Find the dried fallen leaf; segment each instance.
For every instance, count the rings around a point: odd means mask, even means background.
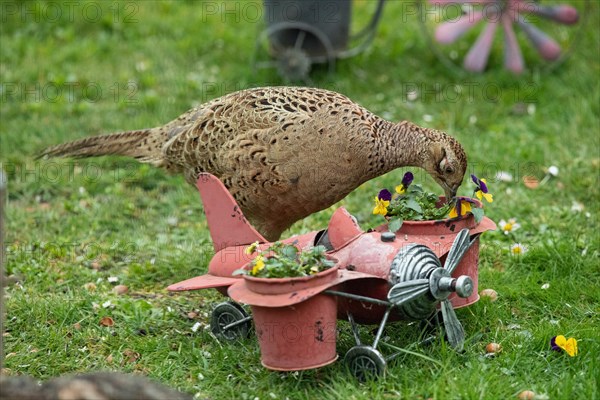
[[[95,291],[97,287],[95,283],[91,282],[84,284],[84,288],[89,291]]]
[[[198,315],[197,313],[192,311],[193,312],[188,312],[187,315],[188,319],[195,319]]]
[[[127,293],[128,291],[128,287],[125,285],[117,285],[113,288],[113,292],[118,295],[122,295]]]
[[[111,363],[113,362],[113,358],[112,354],[110,354],[106,357],[105,361],[110,364]]]
[[[141,357],[140,353],[134,351],[130,349],[125,349],[123,352],[123,356],[125,357],[124,362],[129,363],[133,363],[135,362]]]
[[[531,400],[535,399],[536,394],[533,391],[527,390],[523,391],[517,397],[521,400]]]
[[[535,189],[539,186],[539,182],[537,178],[532,176],[523,176],[523,181],[526,187],[530,189]]]
[[[111,317],[107,316],[105,316],[100,320],[100,324],[103,326],[110,327],[114,326],[114,321]]]
[[[487,298],[491,301],[493,302],[497,300],[498,296],[497,292],[493,289],[485,289],[480,292],[480,296],[483,298]]]
[[[81,330],[81,325],[78,321],[77,323],[73,324],[73,328],[77,330]]]
[[[502,351],[502,347],[500,344],[496,343],[489,343],[486,347],[486,353],[491,354],[497,354]]]

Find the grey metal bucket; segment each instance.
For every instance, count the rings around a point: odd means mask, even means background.
[[[279,50],[296,46],[299,35],[303,35],[301,49],[311,57],[321,57],[330,55],[331,49],[335,53],[345,50],[348,44],[351,15],[351,0],[264,0],[265,9],[264,16],[267,27],[272,33],[270,37],[273,52]]]

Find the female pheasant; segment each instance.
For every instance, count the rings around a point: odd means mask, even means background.
[[[184,174],[187,182],[194,185],[200,172],[208,172],[220,178],[236,200],[250,223],[268,240],[276,240],[291,224],[340,200],[364,182],[400,167],[413,166],[425,169],[443,189],[448,199],[454,197],[466,171],[467,161],[463,148],[455,139],[443,132],[420,127],[407,121],[393,123],[380,118],[341,94],[321,89],[294,87],[266,87],[239,91],[213,100],[190,110],[176,119],[160,127],[85,138],[46,149],[40,155],[85,157],[114,154],[134,157],[139,161]]]

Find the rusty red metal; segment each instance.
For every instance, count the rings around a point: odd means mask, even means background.
[[[356,232],[356,223],[350,214],[343,208],[339,208],[334,214],[328,228],[330,241],[337,244],[331,254],[338,259],[340,268],[356,271],[387,280],[371,282],[367,285],[360,282],[349,283],[346,287],[347,292],[372,298],[385,299],[390,288],[387,279],[391,262],[401,248],[410,243],[422,244],[428,247],[443,261],[460,229],[467,228],[475,241],[454,272],[454,276],[468,275],[473,279],[474,287],[473,294],[465,299],[452,294],[449,299],[454,308],[464,307],[480,300],[477,289],[478,282],[479,235],[486,231],[496,229],[495,224],[488,218],[484,218],[478,225],[471,214],[462,219],[434,221],[405,221],[393,242],[382,242],[381,234],[388,231],[387,224],[383,224],[371,232]],[[339,318],[344,318],[347,311],[351,311],[359,323],[376,323],[382,318],[384,307],[348,299],[339,299]],[[391,314],[391,320],[401,319],[397,314]],[[340,225],[347,229],[339,229]]]
[[[256,333],[259,341],[262,365],[270,370],[288,371],[303,370],[321,367],[335,362],[338,357],[336,349],[336,297],[323,294],[319,294],[309,299],[291,306],[277,307],[270,307],[252,306],[252,311]]]
[[[359,272],[343,270],[332,268],[320,273],[316,280],[312,277],[267,279],[254,278],[245,276],[243,280],[238,280],[228,288],[228,294],[231,298],[241,303],[272,308],[290,306],[303,302],[330,288],[342,289],[348,281],[369,279],[380,284],[386,284],[387,280]]]
[[[364,232],[358,225],[356,220],[342,207],[335,211],[327,227],[327,233],[331,247],[328,253],[338,259],[339,268],[363,273],[384,280],[388,278],[390,262],[403,246],[410,243],[415,243],[427,246],[443,261],[451,247],[456,234],[463,228],[467,228],[475,242],[454,272],[454,276],[467,275],[473,279],[475,289],[472,296],[463,299],[453,294],[450,299],[454,308],[467,306],[477,301],[479,297],[477,289],[478,276],[479,236],[483,232],[496,229],[495,223],[485,217],[478,225],[471,214],[463,218],[434,221],[405,221],[392,242],[384,242],[381,234],[388,231],[387,224],[383,224],[372,231]],[[270,245],[247,221],[233,198],[218,178],[208,174],[200,174],[197,184],[203,203],[216,254],[210,261],[207,274],[170,285],[167,289],[171,291],[197,290],[217,287],[224,294],[228,287],[239,281],[239,277],[233,277],[232,272],[245,266],[253,257],[246,255],[244,251],[249,244],[259,241],[261,250]],[[354,293],[377,298],[384,298],[390,286],[380,280],[379,285],[355,283],[346,286]],[[323,231],[316,231],[282,240],[287,243],[295,243],[300,249],[313,246]],[[372,303],[367,305],[364,311],[353,304],[357,301],[346,300],[341,302],[342,313],[347,306],[354,309],[360,321],[363,315],[367,320],[378,319],[380,312],[374,312]]]
[[[258,241],[260,243],[267,242],[258,231],[248,223],[236,201],[219,179],[211,174],[201,173],[197,181],[197,187],[200,193],[215,252],[219,253],[222,249],[237,247]]]
[[[322,294],[328,288],[342,289],[345,282],[361,279],[380,280],[382,284],[388,281],[362,273],[344,270],[334,267],[312,276],[288,278],[258,278],[247,276],[230,287],[228,293],[231,298],[239,302],[251,305],[253,317],[261,350],[261,364],[269,369],[284,371],[301,370],[322,367],[337,360],[336,341],[337,297]]]
[[[468,228],[472,237],[476,240],[455,271],[454,276],[469,275],[477,286],[478,278],[478,236],[482,233],[496,228],[495,224],[486,217],[477,225],[472,214],[462,218],[433,221],[405,221],[393,242],[384,242],[381,237],[382,233],[388,231],[386,223],[369,232],[364,232],[345,208],[341,207],[335,211],[327,227],[328,240],[332,244],[328,254],[338,259],[339,268],[363,273],[378,278],[387,279],[390,263],[401,247],[410,243],[422,244],[430,248],[442,261],[448,252],[457,233],[464,228]],[[250,244],[257,241],[261,244],[258,249],[264,249],[271,246],[247,221],[231,195],[219,179],[210,174],[202,173],[199,178],[197,184],[203,203],[216,253],[209,263],[207,274],[170,285],[167,289],[171,291],[180,291],[216,288],[225,293],[227,288],[240,279],[232,276],[234,271],[244,267],[253,257],[245,254],[245,248]],[[281,240],[286,243],[293,243],[301,249],[313,246],[323,231],[315,231],[300,235]],[[390,288],[385,284],[381,283],[379,288],[359,283],[347,285],[359,294],[369,294],[376,298],[382,298]],[[451,300],[454,307],[463,307],[479,300],[478,292],[474,289],[474,295],[464,299],[452,295]],[[373,305],[369,304],[366,314],[371,314]]]
[[[264,367],[278,370],[295,370],[319,367],[335,361],[335,320],[351,313],[357,323],[380,323],[385,310],[385,301],[365,301],[361,297],[347,298],[354,295],[377,300],[386,300],[391,287],[390,272],[392,262],[404,246],[411,244],[425,245],[443,263],[460,231],[465,229],[469,230],[467,237],[472,243],[453,272],[454,277],[465,275],[472,279],[474,287],[473,294],[465,299],[452,294],[448,299],[453,308],[465,307],[479,300],[477,288],[478,277],[479,237],[485,231],[496,229],[495,224],[487,217],[477,224],[472,213],[460,218],[435,221],[405,221],[400,229],[392,235],[386,223],[365,232],[343,206],[335,211],[326,229],[291,237],[282,241],[303,249],[322,244],[326,246],[328,256],[337,260],[336,267],[311,277],[275,279],[263,279],[237,275],[232,277],[234,271],[246,267],[253,258],[244,252],[250,243],[259,242],[259,250],[264,250],[271,245],[248,223],[232,196],[217,178],[209,174],[201,174],[197,184],[203,203],[216,254],[210,261],[207,274],[170,285],[168,291],[181,291],[214,288],[235,300],[252,306]],[[290,341],[285,330],[292,326],[301,327],[297,339]],[[386,317],[391,321],[402,319],[394,307]],[[322,294],[328,289],[338,291],[336,296]],[[332,343],[318,339],[333,334]]]

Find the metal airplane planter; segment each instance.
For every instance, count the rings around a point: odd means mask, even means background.
[[[248,223],[232,196],[217,178],[209,174],[202,174],[197,182],[216,254],[210,261],[207,274],[170,285],[169,291],[186,291],[213,288],[235,300],[218,304],[212,312],[211,329],[219,339],[232,340],[248,335],[253,320],[239,303],[251,304],[257,327],[256,332],[261,344],[261,356],[265,367],[276,370],[296,370],[320,367],[336,360],[335,345],[335,317],[349,320],[357,344],[347,352],[345,359],[354,375],[360,379],[383,374],[387,359],[376,349],[387,322],[401,320],[428,320],[440,309],[447,339],[454,348],[461,351],[464,340],[464,331],[454,312],[454,308],[464,307],[477,301],[479,237],[484,231],[495,230],[495,224],[486,217],[478,224],[470,214],[461,218],[436,221],[406,221],[396,233],[389,232],[386,223],[370,231],[363,231],[352,216],[342,207],[335,211],[326,229],[291,237],[281,242],[293,243],[300,249],[321,245],[327,248],[327,254],[337,261],[334,272],[323,274],[312,287],[305,284],[291,285],[277,293],[253,290],[253,280],[231,275],[253,259],[244,253],[248,245],[258,241],[262,250],[271,245]],[[280,334],[274,327],[280,325],[286,330],[296,321],[307,321],[302,314],[291,322],[287,317],[304,309],[316,310],[312,303],[318,298],[328,298],[328,307],[334,307],[334,322],[323,328],[323,320],[316,317],[317,328],[308,343],[296,343],[297,351],[288,341],[279,346],[289,352],[299,352],[310,357],[321,354],[321,359],[304,361],[280,360],[291,356],[265,355],[265,329],[259,328],[257,318],[267,310],[287,321],[283,323],[271,322],[269,335]],[[379,324],[372,346],[361,344],[356,324]],[[326,341],[330,342],[326,351],[319,348]]]

